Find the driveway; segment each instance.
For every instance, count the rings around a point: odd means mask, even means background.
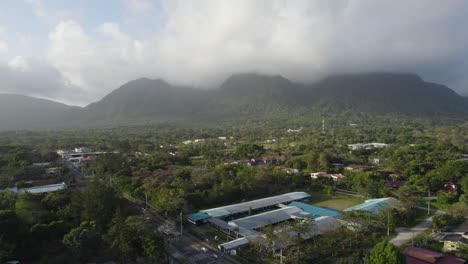
[[[432,216],[431,216],[412,228],[397,228],[396,230],[397,236],[391,240],[389,242],[396,246],[400,246],[408,242],[412,239],[416,237],[423,232],[432,226]],[[442,214],[445,212],[439,211],[435,211],[435,214]],[[425,208],[420,208],[423,209]]]

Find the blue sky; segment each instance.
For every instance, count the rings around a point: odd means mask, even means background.
[[[436,0],[392,0],[385,1],[363,0],[338,0],[334,1],[312,0],[98,0],[73,1],[69,0],[2,0],[0,6],[0,92],[23,94],[51,99],[71,104],[82,105],[98,100],[127,81],[141,77],[162,78],[172,83],[204,88],[215,88],[231,74],[251,71],[268,74],[279,74],[296,81],[312,82],[334,73],[380,71],[412,72],[420,75],[423,79],[444,84],[462,94],[468,94],[468,31],[465,27],[468,22],[468,2],[463,0],[440,1]]]
[[[7,59],[15,54],[20,55],[24,55],[35,51],[44,49],[47,45],[49,32],[61,21],[68,20],[73,20],[77,22],[91,34],[95,37],[100,37],[94,30],[99,24],[110,22],[118,22],[123,30],[134,37],[141,38],[149,34],[157,34],[157,32],[163,24],[163,15],[159,1],[102,0],[97,1],[89,0],[78,1],[62,0],[49,0],[45,1],[37,0],[3,0],[0,4],[0,26],[3,38],[8,40],[8,53],[0,53],[1,59]],[[141,2],[142,8],[148,3],[148,10],[144,11],[132,10],[132,2],[136,3]],[[29,41],[25,44],[25,40]]]

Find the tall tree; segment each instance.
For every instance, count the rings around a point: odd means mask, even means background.
[[[386,240],[384,240],[375,245],[370,256],[369,257],[369,264],[400,264],[405,263],[405,261],[402,255],[397,247],[391,244]]]

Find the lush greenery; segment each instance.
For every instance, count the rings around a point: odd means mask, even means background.
[[[50,262],[59,262],[71,256],[75,262],[114,260],[129,263],[138,259],[156,262],[164,258],[164,244],[157,225],[147,220],[133,202],[148,199],[149,205],[161,215],[173,221],[179,221],[180,211],[185,215],[196,210],[294,191],[303,190],[312,193],[312,203],[342,209],[365,199],[392,196],[401,200],[401,207],[374,215],[357,212],[343,215],[351,220],[362,223],[362,229],[352,230],[344,228],[310,239],[298,238],[285,252],[285,261],[291,263],[350,262],[356,264],[381,249],[371,249],[398,226],[414,226],[414,219],[421,219],[420,212],[414,208],[427,205],[421,198],[429,195],[436,199],[430,203],[449,212],[454,208],[453,217],[465,216],[468,200],[468,163],[465,158],[468,151],[468,124],[444,120],[411,119],[398,116],[379,116],[358,114],[348,119],[328,115],[322,131],[322,117],[299,116],[283,123],[252,119],[244,123],[227,122],[216,127],[202,126],[187,128],[168,124],[153,126],[84,130],[30,132],[26,131],[5,132],[0,134],[0,187],[26,187],[38,180],[52,179],[70,184],[79,180],[53,151],[83,146],[108,152],[82,167],[83,174],[90,175],[85,187],[41,195],[22,194],[17,196],[9,191],[0,192],[0,261],[17,258],[35,261],[45,257]],[[379,142],[390,144],[385,148],[351,150],[347,144],[358,143]],[[336,181],[329,179],[311,179],[310,172],[343,173],[346,178]],[[356,192],[362,198],[330,199],[337,188]],[[255,245],[251,248],[259,258],[275,257],[263,247]],[[441,216],[436,218],[434,229],[441,229],[455,222]],[[386,183],[395,181],[405,183],[398,189],[390,189]],[[354,164],[367,166],[361,171],[351,171],[345,168]],[[60,172],[52,175],[44,172],[48,167],[60,167]],[[458,186],[456,190],[447,190],[445,185],[450,182]],[[52,162],[45,167],[35,166],[34,162]],[[395,252],[382,245],[383,251]],[[287,132],[287,128],[295,128],[296,132]]]

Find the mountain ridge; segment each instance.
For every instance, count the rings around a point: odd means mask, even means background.
[[[391,114],[414,115],[433,117],[454,117],[467,120],[468,114],[468,99],[443,85],[425,81],[416,74],[406,73],[378,73],[344,74],[330,76],[314,83],[308,84],[294,82],[279,75],[266,75],[255,73],[241,73],[230,76],[216,90],[205,90],[182,86],[173,85],[161,79],[141,78],[127,82],[97,101],[82,108],[70,106],[49,100],[25,96],[14,97],[16,103],[8,103],[8,96],[0,94],[0,103],[5,101],[0,119],[0,129],[42,128],[47,127],[55,128],[65,126],[75,127],[90,124],[97,126],[104,124],[116,125],[157,120],[169,120],[180,118],[195,120],[204,119],[214,122],[227,119],[270,118],[282,115],[298,115],[310,113],[339,113],[368,112],[378,114]],[[27,111],[21,111],[20,105],[28,104]]]

